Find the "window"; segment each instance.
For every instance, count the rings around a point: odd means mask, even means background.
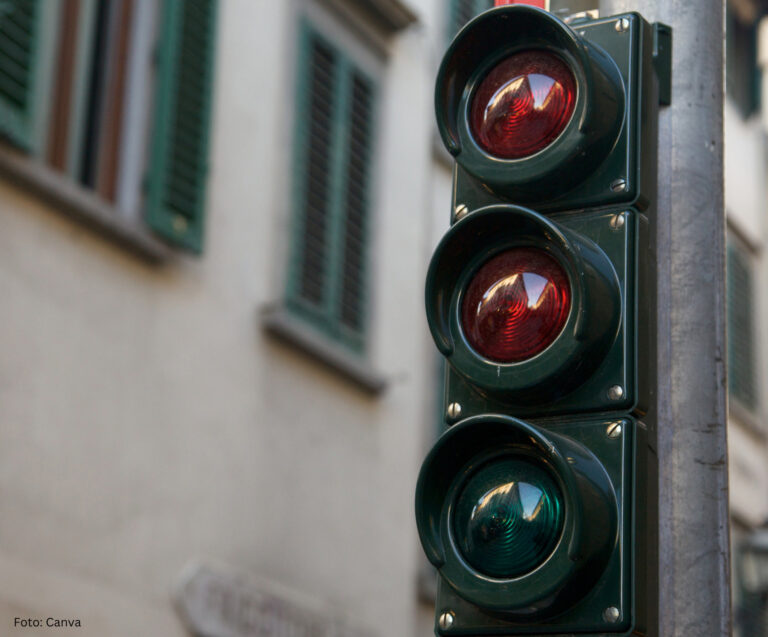
[[[35,57],[37,42],[40,38],[39,2],[32,0],[13,0],[0,4],[0,133],[18,146],[27,149],[31,146],[37,105],[34,100],[35,96]]]
[[[736,399],[740,405],[753,412],[757,408],[756,379],[757,368],[755,358],[756,346],[754,336],[754,313],[755,309],[751,255],[736,239],[729,239],[727,250],[727,323],[728,345],[728,387],[730,397]]]
[[[761,80],[760,69],[757,62],[757,21],[743,21],[729,1],[726,12],[726,87],[727,95],[733,100],[743,117],[747,118],[758,109],[760,104]]]
[[[0,4],[0,135],[61,175],[95,194],[120,215],[138,215],[141,210],[148,225],[160,235],[181,247],[197,252],[202,251],[204,202],[212,80],[216,0],[61,0],[3,0]]]
[[[296,106],[294,160],[294,206],[291,255],[288,272],[287,308],[333,341],[356,353],[362,353],[365,347],[367,235],[370,212],[371,171],[374,114],[376,95],[374,80],[340,47],[304,21],[301,31]]]
[[[447,28],[448,40],[452,39],[456,34],[464,25],[481,12],[494,6],[494,0],[450,0],[450,5]]]

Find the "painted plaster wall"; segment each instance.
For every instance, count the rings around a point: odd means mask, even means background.
[[[765,400],[768,359],[765,318],[768,314],[768,305],[765,292],[768,279],[768,265],[764,256],[766,229],[766,190],[765,134],[757,115],[747,120],[742,119],[733,105],[727,99],[725,111],[725,199],[730,231],[738,235],[754,248],[754,282],[756,357],[758,378],[756,383],[759,405],[754,414],[747,414],[732,406],[729,417],[729,485],[731,512],[741,523],[756,526],[768,519],[768,454]]]
[[[423,311],[423,279],[431,243],[428,209],[431,203],[433,42],[431,29],[420,25],[393,38],[383,78],[372,241],[370,362],[389,382],[381,397],[370,397],[305,355],[273,340],[259,328],[259,310],[281,298],[289,221],[291,110],[296,17],[302,3],[224,0],[220,10],[205,254],[199,260],[178,254],[167,265],[151,266],[53,210],[7,181],[0,181],[0,295],[4,307],[0,324],[0,439],[0,626],[17,614],[78,616],[84,624],[77,635],[185,635],[171,604],[171,587],[189,559],[210,557],[313,596],[331,611],[380,634],[412,635],[418,613],[415,588],[419,554],[412,511],[413,490],[423,447],[426,404],[433,399],[430,347]],[[425,0],[410,5],[427,19],[440,9]]]

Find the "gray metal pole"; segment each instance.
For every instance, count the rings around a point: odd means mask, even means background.
[[[723,186],[724,0],[601,0],[601,17],[635,9],[650,21],[661,21],[673,27],[673,79],[672,106],[663,109],[660,119],[658,237],[658,356],[659,558],[660,562],[659,637],[724,637],[731,634],[726,423],[727,418],[725,352],[725,232]]]

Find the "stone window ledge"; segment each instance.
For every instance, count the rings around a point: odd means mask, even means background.
[[[126,249],[153,263],[160,263],[169,259],[173,251],[160,241],[152,236],[140,220],[126,218],[117,208],[49,167],[22,153],[6,146],[0,145],[0,175],[8,182],[26,190],[49,204],[56,210],[61,212],[87,226]]]
[[[392,32],[395,32],[403,29],[417,21],[417,15],[406,3],[399,0],[361,0],[361,4],[380,21],[385,28]]]
[[[270,335],[310,356],[369,394],[376,396],[382,393],[386,387],[387,381],[382,375],[371,368],[367,362],[361,360],[316,332],[292,315],[282,305],[270,305],[262,310],[260,317],[262,327]]]

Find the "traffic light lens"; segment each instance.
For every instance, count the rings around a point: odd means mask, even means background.
[[[488,462],[471,476],[457,498],[453,529],[455,538],[466,561],[479,572],[488,576],[503,579],[518,577],[533,570],[545,561],[555,548],[562,532],[564,517],[563,499],[560,490],[549,472],[541,466],[523,458],[511,456]]]
[[[461,316],[462,328],[471,347],[483,356],[497,363],[510,363],[523,361],[543,351],[557,338],[566,322],[570,311],[571,299],[569,280],[561,265],[544,251],[533,248],[513,248],[492,258],[481,267],[468,285],[462,307]]]
[[[480,84],[471,103],[470,123],[473,135],[481,147],[490,154],[505,159],[517,159],[531,155],[541,150],[554,141],[565,128],[574,113],[576,94],[576,82],[570,68],[557,56],[544,50],[531,50],[517,53],[505,59],[490,71]]]

